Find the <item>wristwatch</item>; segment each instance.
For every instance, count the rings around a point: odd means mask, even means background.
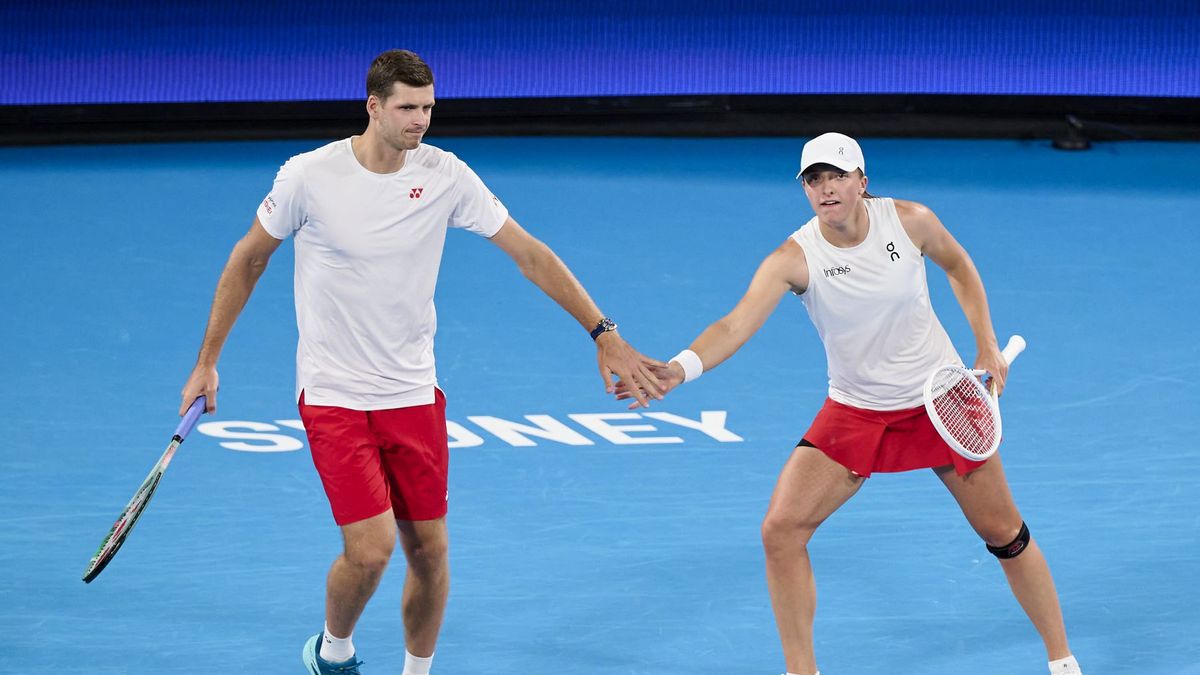
[[[606,317],[601,319],[595,327],[590,331],[590,335],[593,340],[595,340],[603,333],[615,330],[617,328],[617,324],[610,319]]]

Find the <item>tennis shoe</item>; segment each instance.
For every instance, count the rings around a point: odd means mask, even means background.
[[[323,633],[318,633],[307,640],[302,651],[302,659],[309,675],[362,675],[358,667],[364,664],[353,656],[348,660],[340,662],[329,662],[320,657],[319,651]]]
[[[1062,659],[1050,662],[1049,669],[1052,675],[1082,675],[1082,672],[1076,659],[1071,655]]]

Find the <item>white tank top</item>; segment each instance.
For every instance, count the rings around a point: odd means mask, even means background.
[[[824,345],[828,362],[829,398],[846,405],[873,410],[897,410],[921,406],[924,380],[935,367],[951,363],[961,365],[961,360],[931,307],[923,255],[910,240],[899,220],[893,199],[887,198],[864,199],[870,226],[864,242],[849,248],[837,248],[824,238],[815,217],[791,236],[804,250],[809,270],[809,282],[806,291],[800,295]]]

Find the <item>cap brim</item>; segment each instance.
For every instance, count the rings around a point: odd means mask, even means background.
[[[814,167],[820,165],[826,165],[834,167],[842,171],[849,173],[859,169],[857,165],[851,162],[841,161],[834,161],[825,159],[810,162],[799,171],[796,178],[798,178]]]

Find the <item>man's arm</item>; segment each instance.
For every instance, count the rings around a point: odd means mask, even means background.
[[[567,267],[548,246],[526,231],[510,216],[490,240],[513,259],[525,277],[536,285],[574,318],[588,332],[605,317],[583,287]],[[649,397],[661,398],[657,380],[649,367],[654,361],[637,353],[614,329],[600,334],[595,340],[598,351],[598,365],[608,393],[615,391],[612,375],[616,375],[623,381],[636,384],[638,404],[648,407]]]
[[[968,253],[929,208],[919,203],[897,200],[897,212],[906,231],[914,243],[924,254],[946,273],[952,289],[974,334],[977,345],[975,368],[985,370],[995,379],[997,392],[1002,392],[1009,367],[1002,355],[994,331],[985,289],[980,275]]]
[[[269,259],[282,242],[266,232],[256,217],[248,232],[234,247],[218,282],[208,322],[196,364],[182,391],[181,417],[198,395],[207,396],[206,412],[215,412],[218,381],[216,366],[222,348],[236,320],[249,298],[259,278],[267,266]]]

